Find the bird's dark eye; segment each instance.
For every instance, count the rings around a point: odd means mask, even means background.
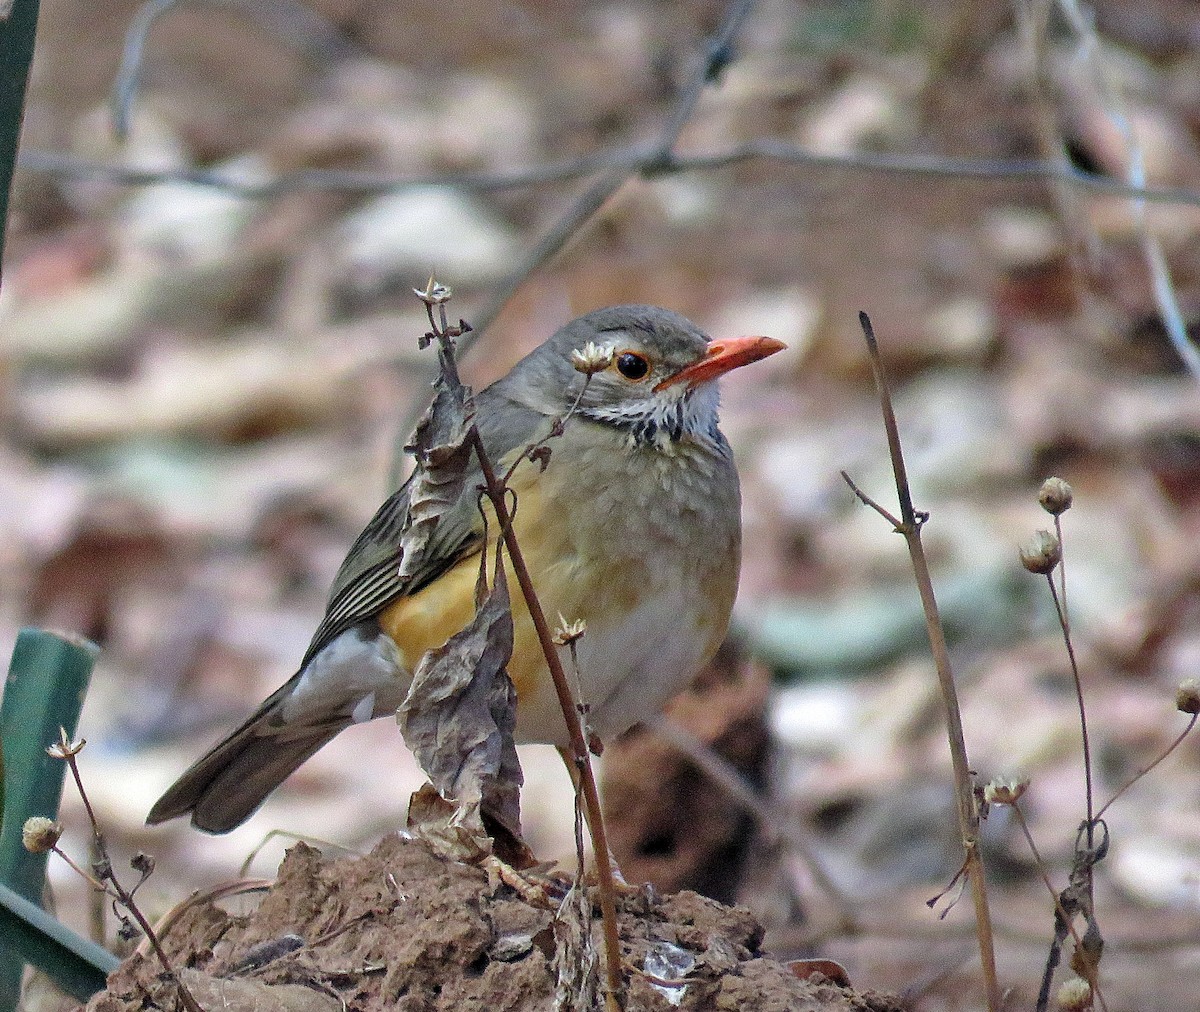
[[[639,380],[645,377],[649,371],[649,363],[643,355],[627,351],[619,354],[616,359],[616,369],[626,378],[632,380]]]

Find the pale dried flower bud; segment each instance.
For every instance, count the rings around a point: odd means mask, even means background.
[[[613,360],[615,348],[610,344],[598,345],[592,341],[588,341],[582,348],[573,350],[570,355],[571,362],[576,371],[590,376],[607,369]]]
[[[1022,797],[1029,785],[1029,780],[1002,780],[996,779],[984,786],[983,793],[984,801],[990,805],[1013,805]]]
[[[1200,681],[1194,678],[1189,678],[1180,682],[1177,688],[1176,699],[1176,706],[1179,711],[1193,715],[1200,713]]]
[[[429,305],[441,305],[449,302],[452,297],[452,292],[449,287],[437,282],[431,275],[425,290],[413,289],[414,294],[423,302]]]
[[[1061,560],[1061,546],[1055,534],[1046,530],[1038,530],[1033,537],[1018,550],[1023,567],[1032,573],[1045,575],[1051,573]]]
[[[75,756],[86,746],[86,739],[72,740],[64,727],[60,726],[60,734],[59,741],[46,748],[47,754],[56,759],[66,760]]]
[[[22,827],[22,843],[25,849],[32,853],[44,853],[53,849],[62,835],[63,828],[61,824],[46,817],[35,816],[27,819]]]
[[[1077,976],[1064,982],[1058,990],[1056,997],[1058,1007],[1065,1012],[1085,1012],[1085,1010],[1091,1009],[1093,1004],[1091,987],[1087,981]]]
[[[1045,480],[1039,489],[1038,496],[1039,503],[1045,511],[1055,516],[1060,515],[1071,507],[1073,500],[1073,489],[1066,481],[1058,477],[1050,477]]]
[[[567,646],[579,640],[586,633],[587,625],[585,620],[579,619],[569,622],[560,614],[559,619],[559,625],[554,634],[553,641],[557,646]]]

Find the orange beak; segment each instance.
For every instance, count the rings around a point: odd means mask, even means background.
[[[711,342],[702,358],[661,381],[652,389],[656,392],[680,383],[685,383],[693,387],[715,379],[733,369],[760,360],[786,348],[786,344],[773,338],[762,336],[749,336]]]

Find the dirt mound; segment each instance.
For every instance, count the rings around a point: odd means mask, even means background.
[[[253,914],[236,917],[207,901],[190,905],[167,931],[162,942],[199,1002],[210,1009],[399,1010],[414,1012],[473,1009],[504,1010],[589,1007],[577,982],[588,977],[586,962],[598,951],[581,943],[571,902],[563,903],[567,883],[551,879],[526,887],[512,876],[439,857],[423,843],[393,835],[382,840],[368,856],[327,860],[315,849],[301,843],[287,853],[276,881]],[[660,898],[643,889],[621,897],[620,921],[624,960],[629,972],[628,1009],[828,1010],[898,1012],[900,1004],[888,995],[855,992],[818,977],[803,980],[759,950],[763,929],[746,910],[724,906],[687,891]],[[153,956],[134,955],[111,975],[108,990],[90,1001],[89,1012],[178,1007],[173,988]],[[680,981],[675,987],[657,984],[646,972]],[[598,918],[589,927],[598,943]]]

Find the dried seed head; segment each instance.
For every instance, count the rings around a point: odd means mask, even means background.
[[[60,740],[45,750],[53,759],[66,760],[75,756],[86,746],[86,739],[72,740],[64,727],[60,727]]]
[[[567,646],[577,641],[585,635],[587,627],[585,620],[579,619],[569,622],[560,614],[559,619],[559,625],[554,634],[553,641],[557,646]]]
[[[414,294],[423,302],[429,306],[446,304],[452,298],[452,292],[450,288],[438,282],[431,276],[425,289],[413,289]]]
[[[1088,982],[1079,977],[1075,977],[1068,980],[1061,985],[1056,996],[1058,1007],[1065,1012],[1083,1012],[1093,1007],[1092,991]]]
[[[1061,546],[1057,537],[1051,531],[1039,530],[1019,550],[1022,565],[1030,572],[1043,575],[1051,573],[1061,560]]]
[[[573,350],[570,356],[573,367],[578,371],[588,376],[604,371],[612,363],[615,350],[611,344],[599,345],[589,340],[582,348]]]
[[[1200,713],[1200,681],[1194,678],[1189,678],[1180,682],[1177,688],[1176,699],[1177,709],[1182,712],[1193,715]]]
[[[1045,480],[1038,491],[1038,500],[1043,509],[1051,515],[1058,516],[1070,508],[1073,501],[1073,489],[1063,478],[1051,477]]]
[[[133,869],[144,877],[148,877],[155,870],[155,861],[153,857],[143,852],[138,852],[130,859],[130,864]]]
[[[54,848],[61,836],[63,829],[62,825],[56,821],[43,817],[36,816],[26,819],[22,829],[22,843],[25,849],[32,853],[45,853]]]
[[[993,780],[983,787],[984,801],[990,805],[1011,805],[1016,803],[1026,791],[1029,785],[1029,779],[1019,780]]]

